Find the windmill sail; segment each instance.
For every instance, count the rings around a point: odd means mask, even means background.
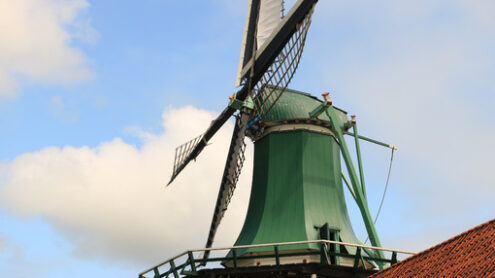
[[[216,231],[221,221],[233,195],[238,180],[244,163],[245,158],[244,154],[246,146],[244,140],[246,127],[249,120],[249,114],[242,110],[241,113],[237,116],[235,125],[224,170],[216,203],[207,241],[206,248],[210,248],[212,246]],[[209,254],[209,251],[205,251],[204,258],[208,258]]]
[[[251,71],[254,69],[252,80],[255,86],[254,98],[257,112],[262,120],[265,117],[284,91],[292,79],[298,66],[304,48],[307,35],[311,22],[315,1],[299,0],[289,12],[270,34],[270,35],[257,50],[254,57],[246,63],[240,73],[240,79],[247,78],[251,78]],[[277,54],[276,58],[269,57],[273,60],[266,61],[264,56],[276,52]],[[283,39],[286,43],[282,45],[275,43]],[[271,12],[274,15],[273,11],[265,11],[267,14]],[[260,72],[263,76],[257,76]],[[260,11],[260,21],[261,19],[261,9]],[[297,24],[287,24],[291,22]],[[269,28],[267,23],[267,26],[262,28]]]
[[[256,51],[255,57],[249,58],[241,71],[241,77],[245,78],[249,76],[256,87],[255,103],[261,116],[266,114],[280,96],[273,90],[264,91],[264,89],[273,86],[281,88],[286,88],[296,70],[304,45],[305,38],[310,24],[314,6],[318,0],[299,0],[279,24],[275,30],[265,42],[262,47]],[[234,113],[237,109],[227,106],[222,112],[211,124],[205,132],[200,140],[196,141],[194,146],[187,151],[187,154],[181,155],[179,160],[174,163],[174,170],[169,185],[187,165],[191,160],[195,159],[206,146],[209,141],[223,125]],[[250,93],[248,86],[245,84],[236,94],[237,100],[244,101]],[[259,4],[260,0],[252,0],[253,6],[255,2]],[[250,66],[254,63],[255,67]]]
[[[311,19],[313,8],[307,15],[296,27],[296,30],[287,43],[256,85],[255,84],[256,95],[254,99],[258,114],[261,119],[264,119],[273,106],[278,100],[292,79],[296,71],[300,61],[304,47],[309,27],[311,23]]]
[[[253,52],[258,48],[262,47],[265,41],[269,38],[280,22],[281,18],[282,0],[249,0],[248,7],[243,37],[236,81],[236,87],[241,86],[241,71],[248,61],[252,58]]]
[[[257,45],[260,49],[264,43],[274,31],[280,22],[281,16],[282,0],[263,0],[260,4],[259,16],[258,20],[256,36],[257,41]]]
[[[237,74],[235,86],[237,87],[241,85],[241,77],[240,73],[242,69],[249,60],[251,58],[255,45],[254,41],[256,28],[259,9],[260,3],[261,0],[249,0],[248,5],[245,24],[241,46],[241,49]]]
[[[190,161],[195,159],[199,154],[206,146],[209,141],[223,125],[234,113],[235,109],[229,106],[227,106],[222,112],[210,125],[203,135],[201,135],[191,140],[176,148],[175,155],[173,172],[171,177],[167,185],[170,185],[184,168],[185,168]]]

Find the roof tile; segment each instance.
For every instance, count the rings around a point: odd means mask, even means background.
[[[495,278],[495,219],[473,228],[459,235],[404,260],[369,277],[371,278],[392,277],[486,277]]]

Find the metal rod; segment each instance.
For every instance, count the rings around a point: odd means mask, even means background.
[[[358,166],[360,175],[360,180],[363,193],[364,197],[367,198],[366,188],[365,186],[364,173],[363,168],[361,155],[359,141],[359,137],[357,127],[357,123],[356,125],[354,122],[353,127],[354,134],[358,135],[358,136],[354,136],[355,140],[356,153],[358,162]]]
[[[349,190],[355,201],[357,201],[355,193],[351,186],[349,181],[345,175],[345,174],[341,169],[341,175],[343,179],[345,184],[346,184]]]
[[[370,138],[364,136],[358,135],[358,138],[375,144],[379,145],[396,150],[399,148],[396,145],[384,143]],[[348,132],[344,134],[351,136],[356,137],[354,133],[350,132]]]

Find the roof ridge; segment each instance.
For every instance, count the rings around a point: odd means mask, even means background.
[[[495,224],[495,219],[493,219],[478,225],[464,232],[444,241],[433,246],[420,252],[397,263],[391,266],[390,267],[378,272],[370,277],[375,277],[375,275],[379,275],[380,273],[385,272],[391,268],[395,268],[417,257],[430,253],[435,250],[441,247],[442,246],[446,245],[477,230],[479,230],[487,226],[490,226],[491,224]]]

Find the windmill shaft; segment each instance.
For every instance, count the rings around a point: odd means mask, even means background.
[[[201,142],[195,150],[193,150],[191,159],[195,158],[202,150],[206,145],[206,144],[216,133],[231,116],[235,113],[236,109],[229,106],[227,106],[220,114],[215,120],[214,119],[205,133],[203,141]],[[247,86],[242,87],[236,94],[236,99],[243,101],[248,97],[248,91]]]

